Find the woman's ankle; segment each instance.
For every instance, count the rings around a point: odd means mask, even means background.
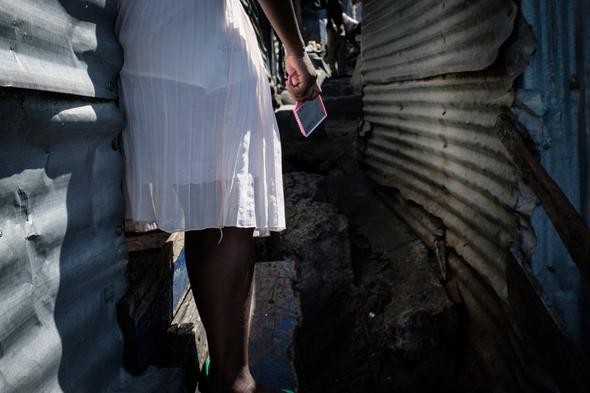
[[[215,373],[211,373],[208,384],[212,393],[254,393],[256,389],[256,383],[247,367],[238,372],[237,374],[215,375]]]

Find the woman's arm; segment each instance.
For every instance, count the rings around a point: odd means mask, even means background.
[[[297,22],[292,2],[292,0],[258,0],[263,10],[286,50],[285,63],[285,67],[288,74],[294,76],[291,78],[292,84],[287,83],[287,88],[296,100],[305,100],[314,98],[319,94],[320,90],[316,83],[317,75],[311,61],[305,51],[304,44]]]
[[[291,0],[258,0],[273,28],[284,45],[288,55],[296,55],[303,56],[304,52],[304,43],[297,23],[293,5]]]

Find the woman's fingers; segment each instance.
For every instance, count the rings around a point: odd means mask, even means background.
[[[307,81],[302,81],[298,86],[292,87],[292,91],[290,88],[290,92],[296,100],[303,101],[313,99],[317,97],[321,92],[315,80]]]
[[[318,88],[316,83],[314,82],[306,92],[304,100],[311,100],[315,98],[316,98],[319,93],[319,88]]]
[[[313,84],[312,92],[312,96],[311,99],[314,99],[318,97],[321,92],[321,90],[317,84],[317,82]]]
[[[301,89],[301,90],[297,92],[294,96],[295,99],[299,101],[303,101],[315,99],[321,92],[321,91],[319,87],[315,81],[305,90]]]
[[[291,94],[296,100],[301,101],[305,100],[307,98],[309,90],[311,90],[309,88],[305,89],[303,84],[302,82],[299,86],[295,86],[288,89]]]
[[[309,100],[315,98],[319,93],[319,88],[316,83],[317,75],[313,66],[307,54],[302,55],[304,56],[287,56],[285,59],[285,67],[289,75],[291,75],[287,83],[287,89],[296,100],[301,101]]]
[[[303,101],[310,100],[316,97],[319,92],[317,92],[317,86],[315,83],[309,86],[304,90],[303,88],[298,91],[294,96],[295,99],[299,101]]]

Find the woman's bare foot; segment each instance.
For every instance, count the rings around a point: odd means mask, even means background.
[[[256,383],[254,379],[248,370],[244,370],[232,381],[215,381],[214,377],[208,380],[207,381],[205,386],[200,386],[201,392],[204,393],[284,393],[283,391]]]

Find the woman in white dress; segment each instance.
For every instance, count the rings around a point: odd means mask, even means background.
[[[120,0],[116,29],[126,58],[120,77],[120,103],[128,121],[123,134],[123,148],[125,163],[126,218],[145,228],[158,228],[168,232],[185,231],[185,253],[190,281],[207,334],[211,363],[208,392],[261,392],[272,391],[256,386],[248,367],[249,320],[255,255],[253,232],[264,234],[285,229],[280,141],[266,72],[253,28],[239,0]],[[305,52],[291,0],[258,0],[286,49],[285,66],[288,73],[294,75],[288,88],[297,100],[307,100],[319,95],[315,72]]]

